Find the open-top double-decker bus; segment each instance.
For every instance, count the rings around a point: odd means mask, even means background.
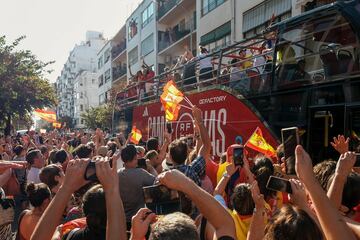
[[[193,104],[197,105],[204,111],[204,120],[212,141],[212,154],[219,157],[234,140],[237,135],[241,135],[246,142],[256,127],[260,127],[266,139],[274,146],[281,142],[280,132],[281,128],[296,126],[301,130],[301,141],[316,162],[329,158],[336,158],[336,153],[330,144],[332,137],[343,134],[351,138],[351,148],[359,152],[360,116],[360,1],[339,1],[313,10],[270,26],[262,34],[227,47],[206,56],[212,59],[213,69],[207,73],[199,74],[199,62],[204,59],[197,59],[158,76],[145,84],[144,92],[140,93],[139,85],[132,85],[117,95],[113,126],[115,130],[129,131],[134,124],[143,132],[143,141],[154,136],[161,137],[166,128],[164,113],[159,99],[164,83],[170,79],[175,81],[180,89],[186,94]],[[192,118],[189,109],[182,108],[178,120],[172,123],[175,137],[184,136],[192,132]]]

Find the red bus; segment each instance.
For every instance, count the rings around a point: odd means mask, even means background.
[[[359,43],[360,31],[360,1],[343,1],[320,7],[300,15],[272,25],[260,35],[237,43],[205,56],[211,59],[213,67],[206,72],[199,69],[204,58],[195,60],[155,77],[143,94],[127,97],[123,94],[117,99],[112,130],[129,131],[133,124],[143,131],[143,141],[151,137],[161,137],[166,128],[164,114],[159,98],[165,81],[172,79],[194,104],[199,106],[204,111],[204,119],[212,141],[212,154],[219,157],[239,134],[245,142],[257,126],[261,128],[267,141],[275,147],[280,143],[280,129],[295,126],[300,128],[302,143],[310,153],[315,162],[330,158],[337,159],[337,154],[330,144],[332,137],[343,134],[351,138],[351,150],[360,151],[360,47]],[[176,137],[185,136],[193,131],[190,110],[182,108],[178,121],[172,123]]]

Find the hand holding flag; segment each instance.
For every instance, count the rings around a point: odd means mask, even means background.
[[[190,109],[192,108],[179,104],[184,100],[192,107],[194,106],[193,105],[190,101],[181,91],[177,89],[175,82],[171,80],[164,86],[163,93],[160,97],[160,99],[163,105],[165,112],[166,120],[169,121],[173,121],[177,119],[179,114],[180,108],[183,107]]]

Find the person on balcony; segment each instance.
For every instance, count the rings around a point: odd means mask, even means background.
[[[199,80],[202,84],[204,86],[208,86],[209,84],[209,82],[205,83],[206,81],[213,78],[213,69],[212,58],[208,56],[209,54],[208,50],[205,47],[199,46],[200,52],[200,54],[194,59],[199,61]]]

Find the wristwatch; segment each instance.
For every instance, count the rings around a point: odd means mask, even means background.
[[[226,172],[224,172],[223,175],[223,177],[228,178],[232,177]]]

